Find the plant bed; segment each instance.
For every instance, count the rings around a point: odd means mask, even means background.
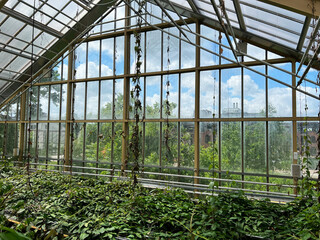
[[[320,219],[319,215],[320,205],[310,200],[298,200],[285,205],[272,203],[267,200],[249,200],[241,193],[226,193],[194,201],[184,192],[179,189],[148,189],[130,182],[120,182],[107,183],[107,179],[79,177],[41,171],[30,174],[29,181],[26,173],[21,170],[3,166],[0,170],[0,199],[1,225],[14,228],[33,239],[44,239],[51,234],[47,239],[319,239]],[[7,221],[8,217],[23,224],[13,225]],[[30,226],[34,226],[38,229],[32,230]],[[63,234],[69,235],[64,238]]]

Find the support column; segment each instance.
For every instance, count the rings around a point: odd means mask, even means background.
[[[194,157],[194,176],[199,178],[200,158],[200,139],[199,141],[200,133],[200,124],[199,120],[200,114],[200,73],[199,69],[200,65],[200,48],[196,47],[196,59],[195,64],[196,62],[195,81],[195,118],[194,139],[195,148]],[[196,31],[199,35],[200,33],[200,25],[198,21],[196,23]],[[198,34],[196,37],[196,44],[200,46],[200,37]],[[194,181],[195,184],[199,184],[199,179],[195,177]]]
[[[20,113],[19,132],[19,165],[22,166],[23,160],[24,147],[25,139],[25,130],[26,124],[24,123],[25,119],[26,105],[26,92],[25,92],[21,95],[20,104]],[[25,91],[25,87],[20,91]]]
[[[128,150],[129,128],[129,122],[128,124],[129,116],[129,103],[130,93],[129,95],[130,87],[130,77],[129,79],[128,75],[130,72],[130,35],[127,31],[128,28],[130,24],[130,19],[126,18],[125,23],[126,29],[125,27],[124,38],[124,72],[125,78],[124,76],[123,97],[123,121],[122,132],[123,130],[122,139],[122,155],[121,166],[122,174],[124,174],[124,172],[123,171],[127,169],[128,155]],[[126,4],[125,9],[125,15],[127,18],[130,14],[130,10],[128,6]]]
[[[297,130],[296,111],[296,91],[293,87],[292,92],[292,115],[293,119],[292,124],[292,132],[293,142],[292,140],[293,147],[292,160],[292,164],[298,164],[297,157],[295,159],[295,154],[293,154],[297,152]],[[292,61],[292,72],[295,73],[296,71],[296,62],[294,61]],[[293,74],[292,76],[292,86],[295,87],[296,85],[296,78]],[[293,183],[296,187],[298,184],[298,180],[297,178],[293,178]],[[294,194],[298,194],[297,188],[294,188]]]
[[[71,81],[73,78],[73,60],[74,53],[72,47],[69,48],[68,63],[68,69],[67,90],[66,110],[65,135],[65,141],[64,158],[65,160],[64,165],[70,165],[70,153],[71,133],[72,124],[71,119],[71,115],[72,99],[72,92],[73,84]],[[72,170],[68,167],[64,167],[64,171],[69,171]]]

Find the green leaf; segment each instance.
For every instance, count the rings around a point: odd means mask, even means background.
[[[2,226],[0,226],[0,228],[3,232],[0,233],[0,240],[31,240],[31,239],[13,229]]]
[[[83,240],[85,239],[90,235],[86,233],[81,233],[80,236],[80,240]]]

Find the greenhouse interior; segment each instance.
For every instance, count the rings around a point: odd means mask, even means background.
[[[320,31],[320,1],[314,0],[115,0],[0,0],[0,239],[251,239],[320,239]]]

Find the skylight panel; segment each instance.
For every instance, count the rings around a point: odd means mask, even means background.
[[[1,31],[6,33],[7,34],[13,36],[17,31],[21,29],[21,28],[24,24],[24,23],[13,18],[9,17],[0,27]]]
[[[24,15],[28,17],[32,17],[30,16],[32,15],[34,11],[33,9],[22,2],[21,2],[14,8],[14,12],[15,11]]]
[[[170,1],[176,4],[178,4],[184,7],[191,9],[191,8],[189,4],[186,0],[177,0],[173,1]]]

